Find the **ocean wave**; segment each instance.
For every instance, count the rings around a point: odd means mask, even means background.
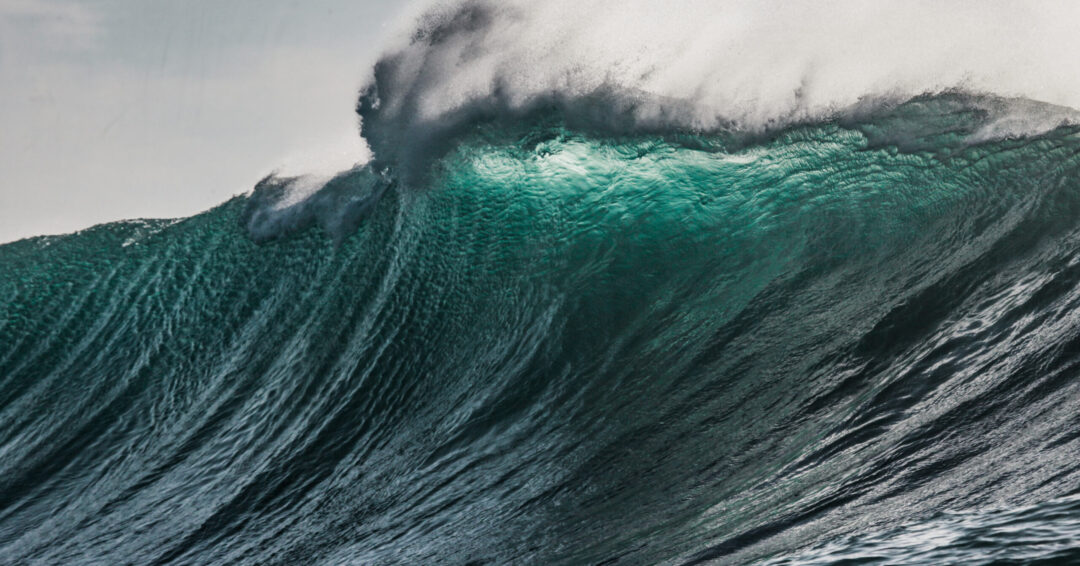
[[[83,563],[119,560],[146,563],[746,563],[807,552],[838,539],[877,549],[883,532],[930,520],[942,509],[964,513],[1036,504],[1075,492],[1080,480],[1075,419],[1080,247],[1080,135],[1071,125],[1024,138],[971,141],[988,116],[961,96],[922,98],[861,121],[803,124],[756,137],[693,133],[602,135],[572,129],[557,114],[513,127],[492,121],[463,132],[420,184],[407,184],[370,165],[344,173],[311,200],[289,200],[285,181],[266,180],[255,193],[181,222],[123,223],[1,246],[0,315],[0,554],[11,563]]]
[[[1027,75],[1001,74],[1001,48],[944,53],[935,35],[956,28],[966,4],[947,5],[938,21],[911,28],[923,3],[831,3],[844,17],[803,2],[682,4],[471,1],[427,11],[417,29],[382,56],[356,107],[372,157],[336,174],[269,174],[250,193],[190,219],[123,222],[0,246],[0,542],[0,564],[297,564],[813,564],[853,558],[895,563],[1071,559],[1080,478],[1080,381],[1080,126],[1050,87],[1010,93]],[[980,46],[1023,23],[1013,5],[992,4],[985,20],[999,23],[949,43]],[[879,34],[841,33],[886,18]]]
[[[514,123],[533,112],[555,109],[574,127],[612,132],[677,130],[701,132],[734,131],[761,133],[807,122],[821,122],[897,104],[918,96],[958,91],[994,96],[998,119],[981,133],[988,138],[1040,133],[1076,118],[1080,100],[1068,95],[1080,91],[1063,70],[1071,63],[1063,46],[1076,43],[1074,34],[1053,24],[1056,18],[1075,19],[1075,7],[1066,3],[1043,3],[1038,11],[1002,3],[979,7],[981,25],[972,25],[970,7],[964,3],[878,2],[673,2],[498,2],[473,0],[443,4],[423,13],[415,30],[380,57],[358,103],[363,133],[378,159],[399,163],[406,175],[449,148],[456,134],[485,119]],[[1047,101],[1042,106],[1021,99]],[[1049,20],[1035,27],[1032,19]]]

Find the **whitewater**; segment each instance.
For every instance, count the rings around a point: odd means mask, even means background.
[[[1069,3],[974,4],[821,2],[543,3],[467,1],[419,9],[407,32],[387,46],[358,94],[356,111],[366,150],[340,172],[274,172],[247,193],[190,219],[121,221],[62,236],[41,236],[0,247],[0,564],[1054,564],[1080,561],[1080,124],[1068,25]]]

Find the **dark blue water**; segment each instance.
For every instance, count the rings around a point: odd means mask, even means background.
[[[758,136],[681,131],[635,132],[580,126],[556,109],[459,128],[442,146],[347,171],[308,199],[294,199],[289,179],[268,179],[249,195],[189,219],[105,224],[73,235],[35,238],[0,247],[0,564],[827,564],[1051,563],[1075,557],[1080,465],[1080,133],[1069,127],[1017,139],[979,139],[987,101],[945,94],[851,118],[788,127]]]

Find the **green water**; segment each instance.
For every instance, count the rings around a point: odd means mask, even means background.
[[[1080,221],[1080,134],[1070,127],[1019,140],[975,141],[985,117],[958,98],[921,99],[854,122],[808,124],[757,136],[676,132],[616,136],[570,128],[558,120],[476,124],[410,180],[368,167],[345,173],[323,192],[290,208],[267,188],[188,219],[113,223],[72,235],[29,239],[0,249],[0,519],[0,563],[600,563],[752,562],[820,544],[928,520],[943,509],[968,512],[1048,502],[1078,488],[1076,350]]]

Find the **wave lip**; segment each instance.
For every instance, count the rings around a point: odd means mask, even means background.
[[[792,123],[767,130],[743,130],[733,123],[712,131],[686,129],[675,116],[692,114],[690,101],[659,101],[641,93],[630,95],[604,87],[580,97],[553,91],[518,107],[499,96],[478,98],[449,115],[426,121],[405,107],[389,114],[380,104],[383,82],[396,84],[396,66],[385,62],[387,78],[378,79],[366,88],[359,104],[365,134],[376,149],[376,158],[334,175],[270,175],[256,185],[242,220],[252,237],[261,242],[317,225],[338,241],[354,232],[389,187],[398,182],[416,192],[429,186],[443,156],[477,142],[477,136],[488,136],[488,143],[510,143],[522,138],[536,145],[564,130],[611,141],[660,138],[705,151],[734,155],[796,129],[834,124],[863,136],[869,147],[892,147],[905,152],[956,152],[973,145],[1003,139],[1036,136],[1080,122],[1080,111],[1036,101],[979,94],[958,90],[903,99],[886,97],[862,102],[821,119]],[[668,110],[650,112],[657,121],[640,121],[636,111],[660,103],[667,104]]]
[[[1033,68],[1046,69],[1044,76],[1062,76],[1060,51],[1044,51],[1045,38],[1024,22],[1035,17],[1048,19],[1042,30],[1058,30],[1053,22],[1074,12],[1076,7],[1058,3],[1035,15],[999,5],[981,11],[987,26],[973,25],[966,3],[936,5],[933,10],[918,3],[832,1],[827,18],[820,6],[803,3],[728,2],[722,4],[686,2],[673,9],[646,2],[600,2],[586,6],[566,1],[537,3],[473,1],[446,4],[426,12],[409,38],[382,55],[357,104],[364,135],[380,160],[400,164],[405,176],[447,151],[455,137],[482,121],[513,122],[536,112],[556,111],[575,129],[610,133],[675,131],[759,133],[782,130],[791,125],[843,119],[862,110],[895,106],[914,97],[954,92],[1013,101],[1007,115],[979,133],[985,140],[1046,132],[1064,122],[1076,123],[1077,114],[1062,104],[1080,104],[1061,93],[1080,92],[1078,88],[1028,79]],[[1011,64],[1020,46],[1030,46],[1027,67]],[[877,33],[850,33],[873,22]],[[1067,43],[1077,41],[1071,32],[1057,39]],[[1013,38],[1004,54],[1003,35]],[[1045,100],[1053,104],[1028,103],[1023,100]]]
[[[240,220],[252,238],[261,242],[316,226],[339,241],[356,230],[363,220],[369,216],[383,194],[393,183],[384,172],[379,172],[366,165],[358,165],[352,169],[336,174],[328,179],[315,176],[267,176],[254,187]]]

